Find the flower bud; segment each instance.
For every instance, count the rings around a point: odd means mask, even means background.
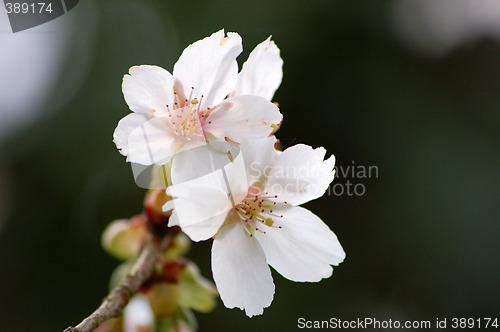
[[[172,258],[184,256],[189,250],[191,246],[191,242],[189,238],[184,233],[180,232],[173,238],[171,243],[162,255],[166,258]]]
[[[172,199],[171,197],[167,195],[165,189],[151,189],[146,196],[144,203],[144,209],[148,226],[152,231],[155,234],[161,237],[166,234],[169,230],[168,223],[171,211],[163,212],[162,207],[166,202]]]
[[[137,216],[129,220],[125,219],[119,219],[111,222],[106,228],[103,233],[101,241],[103,248],[111,255],[120,260],[126,260],[136,256],[143,244],[147,235],[147,231],[145,227],[144,216]]]
[[[215,308],[217,292],[214,285],[200,274],[196,265],[186,259],[177,258],[165,261],[162,265],[162,269],[146,282],[140,290],[148,299],[156,318],[164,318],[173,314],[178,308],[189,309],[193,309],[200,312],[209,312]]]

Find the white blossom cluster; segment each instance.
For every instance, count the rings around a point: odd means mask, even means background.
[[[322,196],[334,178],[334,155],[325,160],[326,149],[299,144],[280,151],[275,148],[277,140],[274,135],[282,120],[282,115],[271,99],[281,83],[283,62],[279,50],[270,37],[255,48],[239,73],[236,59],[242,51],[241,37],[236,33],[226,33],[222,30],[188,46],[183,52],[173,69],[173,75],[161,67],[144,65],[132,67],[123,80],[123,95],[132,112],[119,122],[114,134],[114,143],[129,162],[146,166],[155,165],[160,166],[167,186],[166,193],[173,198],[162,207],[164,211],[173,210],[168,226],[179,226],[194,242],[213,238],[212,257],[213,277],[222,300],[227,308],[239,307],[249,316],[258,315],[272,303],[275,289],[269,265],[287,279],[302,282],[317,282],[332,275],[332,265],[337,265],[344,260],[345,254],[336,236],[319,217],[299,205]]]

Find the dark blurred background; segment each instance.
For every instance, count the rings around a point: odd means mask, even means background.
[[[156,64],[170,71],[184,47],[222,28],[241,34],[245,50],[239,59],[241,66],[254,46],[272,34],[284,60],[284,81],[275,96],[285,119],[277,135],[285,147],[299,142],[323,147],[336,156],[339,168],[376,166],[370,177],[349,173],[334,180],[339,185],[326,196],[305,205],[332,227],[348,255],[344,263],[335,269],[333,277],[318,283],[294,283],[273,272],[276,286],[275,300],[262,316],[249,319],[241,311],[225,309],[221,302],[212,314],[197,314],[201,331],[254,331],[297,330],[297,319],[326,320],[335,317],[344,320],[368,317],[397,320],[498,316],[500,289],[500,188],[500,4],[484,0],[471,11],[471,1],[396,0],[392,1],[265,0],[225,1],[83,1],[66,15],[48,24],[14,35],[10,32],[4,9],[0,8],[2,22],[0,40],[0,331],[61,331],[92,313],[107,292],[109,276],[118,263],[101,249],[100,235],[110,220],[140,214],[145,191],[134,184],[130,167],[111,141],[116,123],[129,112],[121,91],[121,78],[133,64]],[[210,241],[194,245],[188,256],[200,265],[203,274],[210,278]],[[358,194],[347,195],[347,181],[357,186]]]

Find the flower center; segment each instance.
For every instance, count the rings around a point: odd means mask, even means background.
[[[270,196],[266,193],[251,195],[251,189],[249,194],[245,199],[235,206],[234,210],[243,223],[248,234],[249,234],[252,238],[256,231],[266,234],[265,227],[272,227],[276,228],[275,221],[277,218],[281,218],[284,216],[273,213],[273,209],[277,204],[268,198],[277,198],[277,196]],[[283,226],[277,226],[280,230]]]
[[[173,107],[166,105],[169,114],[168,115],[169,119],[175,130],[176,134],[190,140],[194,135],[203,134],[199,116],[201,102],[196,98],[192,98],[192,92],[188,99],[181,101],[178,94],[174,92],[175,99]]]

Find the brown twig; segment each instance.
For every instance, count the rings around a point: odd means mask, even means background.
[[[155,263],[158,257],[160,257],[162,251],[167,247],[170,240],[170,235],[168,235],[161,243],[153,238],[145,245],[131,270],[126,276],[108,295],[103,301],[101,305],[94,312],[75,327],[68,327],[62,332],[91,332],[107,320],[121,315],[123,310],[133,295],[138,292],[140,287],[146,279],[150,277],[153,272]]]

